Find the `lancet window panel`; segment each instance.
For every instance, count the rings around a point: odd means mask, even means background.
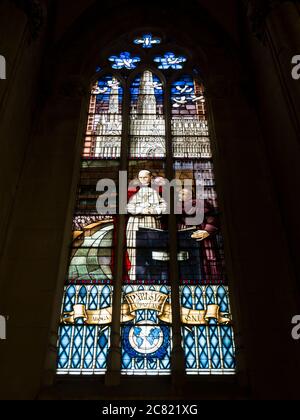
[[[235,356],[234,335],[232,325],[232,319],[227,286],[181,286],[181,317],[183,325],[182,329],[185,352],[186,368],[188,374],[235,374]]]
[[[137,286],[129,285],[123,287],[122,310],[122,329],[121,333],[122,351],[122,369],[121,374],[126,375],[168,375],[171,373],[171,351],[172,347],[171,310],[171,305],[170,288],[166,286]]]
[[[58,338],[58,357],[57,364],[58,368],[57,373],[61,375],[69,374],[73,375],[86,374],[101,374],[105,373],[107,361],[107,356],[110,343],[110,332],[112,296],[112,287],[108,286],[86,286],[74,285],[65,287],[65,292]]]
[[[204,86],[188,76],[184,76],[172,85],[172,137],[175,178],[181,181],[183,186],[178,190],[178,204],[182,213],[177,217],[178,245],[183,256],[179,264],[179,271],[181,287],[181,312],[183,344],[185,355],[187,374],[230,374],[235,373],[235,353],[232,322],[232,317],[230,313],[222,234],[221,233],[213,166],[206,109]],[[185,186],[186,180],[190,181],[190,185]]]
[[[226,284],[225,262],[223,241],[220,229],[220,221],[212,162],[208,160],[188,160],[184,161],[175,161],[174,168],[175,168],[176,178],[182,182],[182,187],[178,192],[178,206],[182,214],[177,216],[178,238],[178,244],[185,257],[180,263],[179,267],[180,271],[180,279],[183,284]],[[187,180],[192,182],[191,187],[187,184],[185,184]]]

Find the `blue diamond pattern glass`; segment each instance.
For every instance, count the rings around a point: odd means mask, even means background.
[[[208,349],[207,344],[207,329],[205,326],[202,326],[198,327],[198,340],[199,346],[198,344],[199,351],[199,355],[200,369],[208,369],[209,367]]]
[[[233,335],[232,328],[229,326],[221,326],[222,349],[223,353],[224,368],[227,369],[235,369],[235,352],[233,342]]]
[[[73,343],[72,359],[72,363],[71,365],[72,369],[80,369],[81,363],[82,346],[83,338],[83,331],[84,327],[82,326],[76,326],[75,329]]]
[[[235,370],[235,351],[232,325],[220,324],[217,317],[225,317],[230,311],[228,295],[228,289],[224,286],[182,286],[181,293],[181,304],[184,311],[189,310],[191,318],[193,313],[199,311],[203,314],[202,325],[196,326],[186,326],[182,327],[183,344],[185,355],[187,373],[200,374],[226,373],[231,375]],[[217,306],[219,312],[210,312],[209,317],[205,318],[211,310]]]
[[[95,338],[95,328],[91,326],[87,326],[86,329],[85,339],[84,352],[84,369],[90,369],[92,368],[93,360],[94,344]]]
[[[64,369],[68,367],[70,350],[70,346],[72,331],[72,327],[70,326],[61,326],[59,330],[59,336],[61,337],[58,350],[58,368],[60,369]]]
[[[96,369],[102,370],[106,369],[107,353],[108,353],[109,341],[110,328],[107,327],[103,329],[99,329],[97,346],[96,359]]]

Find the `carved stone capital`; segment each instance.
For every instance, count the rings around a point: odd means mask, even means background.
[[[16,6],[25,12],[28,18],[28,22],[31,40],[36,40],[40,32],[44,22],[44,16],[42,4],[39,0],[13,0]]]
[[[251,22],[252,30],[255,35],[260,41],[264,42],[265,40],[266,22],[267,18],[272,10],[279,6],[283,3],[287,2],[298,3],[300,2],[300,0],[244,0],[247,11],[248,16]]]

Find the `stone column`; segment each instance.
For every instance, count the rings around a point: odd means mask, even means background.
[[[300,188],[299,168],[300,164],[300,80],[292,79],[292,58],[300,53],[300,17],[298,0],[251,0],[246,2],[249,27],[248,33],[249,51],[253,58],[249,62],[252,67],[253,75],[253,80],[256,85],[256,97],[260,120],[264,136],[263,136],[271,167],[274,190],[276,190],[278,203],[286,233],[287,241],[291,257],[291,268],[294,272],[295,279],[300,277],[300,262],[298,254],[298,244],[300,232],[300,203],[297,196]],[[300,294],[300,284],[294,285]]]
[[[248,15],[252,24],[252,29],[255,34],[268,49],[271,53],[276,68],[283,88],[285,92],[285,97],[295,128],[299,134],[300,122],[300,116],[298,111],[300,107],[300,83],[295,83],[291,75],[292,63],[292,58],[297,55],[300,55],[300,21],[299,0],[262,0],[258,1],[254,0],[248,2]]]
[[[272,137],[269,133],[264,136],[261,129],[261,121],[257,118],[256,99],[254,94],[255,82],[252,78],[246,79],[247,72],[232,61],[229,66],[224,63],[220,77],[212,70],[218,66],[211,63],[212,69],[207,86],[209,102],[212,118],[211,127],[217,187],[221,212],[222,229],[224,236],[226,264],[228,274],[234,324],[234,329],[237,334],[238,377],[244,386],[248,385],[252,398],[294,398],[298,392],[293,387],[299,374],[300,362],[296,343],[291,339],[291,316],[297,309],[297,296],[294,290],[295,278],[291,269],[291,261],[286,233],[278,203],[278,193],[270,167],[270,157],[266,150],[266,141],[272,142]],[[266,106],[273,106],[273,102],[266,98]],[[220,64],[221,60],[216,56],[215,61]]]

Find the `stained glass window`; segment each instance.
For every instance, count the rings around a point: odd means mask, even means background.
[[[149,33],[132,40],[134,46],[144,48],[143,62],[133,51],[108,56],[109,68],[102,62],[97,71],[98,80],[92,83],[86,132],[84,137],[80,176],[73,220],[73,235],[70,248],[70,258],[65,284],[58,338],[57,374],[91,375],[106,374],[112,337],[120,336],[121,365],[116,367],[121,375],[168,375],[172,373],[172,353],[175,333],[181,333],[181,349],[185,357],[185,372],[191,375],[223,375],[236,373],[234,334],[214,173],[204,83],[187,72],[174,80],[173,75],[187,63],[187,57],[168,52],[153,56],[151,47],[160,43],[161,39]],[[170,181],[174,188],[175,201],[173,207],[166,192]],[[172,262],[170,237],[176,240],[175,266]],[[126,198],[124,219],[118,199]],[[170,224],[170,209],[176,212],[176,223]],[[113,324],[115,304],[120,309]],[[180,297],[179,305],[174,305],[174,295]],[[159,70],[153,70],[153,62],[157,63]],[[124,228],[119,228],[120,220],[124,220]],[[174,319],[180,319],[180,325],[174,325]],[[173,316],[177,306],[178,316]],[[125,193],[121,189],[125,182]]]

